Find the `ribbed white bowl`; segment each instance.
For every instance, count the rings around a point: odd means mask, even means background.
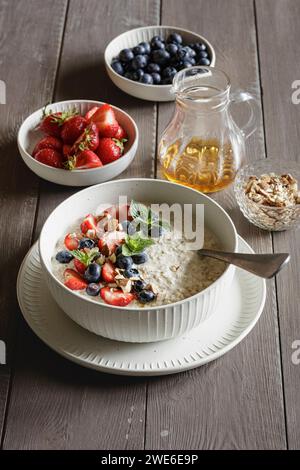
[[[197,326],[211,315],[222,300],[225,290],[230,288],[234,272],[234,266],[229,266],[219,278],[205,290],[182,301],[159,307],[133,308],[135,307],[120,308],[100,303],[91,298],[85,297],[65,287],[53,274],[51,268],[51,258],[54,253],[57,240],[64,234],[75,221],[89,212],[93,212],[100,203],[117,204],[119,195],[126,195],[128,200],[132,199],[154,203],[204,204],[204,216],[206,225],[221,238],[223,249],[230,251],[235,251],[237,246],[237,234],[232,221],[225,211],[215,202],[207,196],[203,194],[186,187],[165,181],[146,179],[126,179],[102,184],[83,190],[72,196],[62,203],[54,210],[45,223],[42,230],[39,242],[41,261],[47,284],[54,298],[61,308],[76,322],[83,327],[99,335],[112,339],[130,342],[147,342],[164,340],[181,335]]]
[[[123,33],[112,40],[106,48],[104,55],[106,69],[109,76],[115,85],[122,90],[132,96],[146,100],[155,101],[173,101],[175,97],[172,91],[172,85],[148,85],[130,80],[118,74],[112,69],[111,64],[112,59],[117,56],[122,49],[127,48],[131,48],[137,45],[141,42],[150,41],[153,36],[158,35],[166,37],[172,32],[176,32],[182,35],[184,43],[200,42],[206,44],[211,61],[211,66],[215,66],[216,57],[214,48],[208,40],[202,36],[188,30],[170,26],[149,26],[135,29]]]
[[[125,145],[125,154],[116,161],[99,168],[69,171],[62,169],[54,168],[41,163],[33,158],[31,154],[36,144],[44,135],[44,134],[36,129],[42,118],[43,114],[43,108],[36,111],[26,118],[20,127],[17,140],[20,153],[27,166],[36,174],[40,177],[51,182],[68,186],[87,186],[92,185],[110,180],[122,173],[131,163],[136,153],[138,144],[138,129],[134,121],[129,114],[114,106],[112,106],[116,115],[117,120],[126,131],[128,135],[128,141]],[[69,100],[67,101],[53,103],[47,107],[53,112],[68,111],[75,109],[82,115],[94,106],[101,106],[103,102],[87,100]]]

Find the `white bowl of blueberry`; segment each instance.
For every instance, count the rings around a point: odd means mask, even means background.
[[[179,28],[168,26],[150,26],[131,30],[120,35],[111,41],[106,48],[104,56],[107,73],[116,86],[127,93],[138,98],[153,101],[171,101],[175,99],[172,89],[172,82],[175,75],[179,70],[196,65],[215,66],[215,53],[214,49],[207,39],[193,32]]]

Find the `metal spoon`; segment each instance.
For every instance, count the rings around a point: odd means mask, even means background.
[[[198,250],[199,254],[217,259],[231,264],[264,278],[270,278],[277,274],[282,268],[285,265],[289,262],[291,256],[287,253],[269,254],[250,254],[226,252],[214,250],[202,249]]]

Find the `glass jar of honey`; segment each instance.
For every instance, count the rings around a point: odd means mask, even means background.
[[[230,92],[230,80],[224,72],[213,67],[204,67],[196,66],[181,71],[174,76],[173,88],[176,98],[176,104],[174,116],[162,135],[158,150],[163,174],[168,180],[195,188],[203,192],[211,192],[218,191],[228,186],[234,181],[236,174],[242,163],[245,153],[245,140],[255,131],[258,113],[258,105],[256,100],[250,93],[238,91],[234,93]],[[237,126],[232,117],[229,109],[231,103],[240,103],[247,102],[250,110],[250,117],[245,126],[241,129]]]

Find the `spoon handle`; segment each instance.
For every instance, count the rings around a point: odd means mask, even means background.
[[[253,254],[235,253],[231,253],[214,250],[200,249],[199,254],[217,259],[231,264],[264,278],[270,278],[277,274],[281,269],[285,265],[289,262],[291,256],[287,253],[269,254]]]

